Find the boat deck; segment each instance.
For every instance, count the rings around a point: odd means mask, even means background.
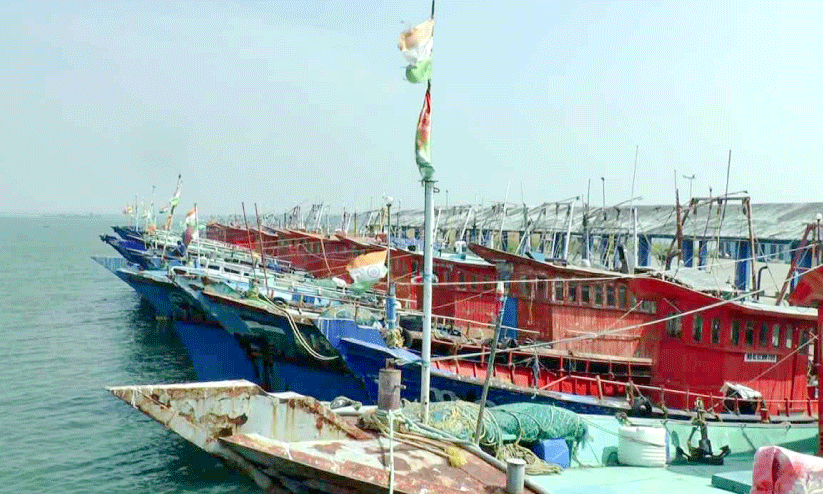
[[[728,491],[712,486],[712,476],[719,473],[737,472],[752,469],[753,455],[744,455],[739,457],[729,457],[723,466],[697,465],[670,465],[665,468],[618,466],[605,466],[570,468],[555,476],[532,476],[532,481],[554,494],[659,494],[663,492],[701,494],[719,494]],[[750,472],[747,480],[751,482]]]

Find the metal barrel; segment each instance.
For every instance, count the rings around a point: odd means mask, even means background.
[[[401,370],[392,368],[384,368],[379,370],[378,387],[378,409],[387,411],[400,409],[401,375]]]

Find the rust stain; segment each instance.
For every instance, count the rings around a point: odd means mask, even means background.
[[[344,447],[342,443],[326,443],[322,444],[318,444],[313,447],[319,451],[330,455],[334,455],[338,451]]]
[[[230,417],[226,417],[227,422],[231,424],[236,426],[240,426],[244,424],[248,421],[248,416],[244,413],[239,416],[234,418]]]
[[[394,461],[395,470],[398,471],[404,471],[408,472],[411,471],[411,467],[409,463],[403,459],[401,458],[395,458]]]
[[[287,405],[293,408],[298,407],[317,416],[317,426],[318,430],[322,429],[323,423],[328,424],[340,430],[353,439],[362,440],[373,438],[373,436],[341,419],[333,412],[323,405],[316,399],[309,397],[301,397],[287,400]]]

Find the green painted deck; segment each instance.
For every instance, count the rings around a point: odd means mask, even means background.
[[[721,466],[702,465],[698,464],[668,465],[664,468],[617,466],[604,466],[616,460],[618,421],[612,417],[581,415],[582,419],[588,424],[590,437],[578,453],[579,462],[573,462],[574,466],[557,475],[535,476],[529,478],[553,494],[660,494],[693,493],[720,494],[724,492],[749,492],[740,485],[748,479],[751,483],[751,471],[755,452],[758,447],[766,445],[778,445],[807,454],[814,454],[817,444],[817,424],[773,427],[756,424],[739,425],[723,423],[712,423],[709,427],[710,438],[716,454],[723,445],[728,445],[732,452]],[[691,431],[691,425],[651,419],[631,419],[635,425],[664,426],[669,431],[670,449],[673,457],[676,444],[687,451],[686,441]],[[723,474],[729,481],[725,485],[733,490],[723,490],[712,486],[712,475]],[[692,444],[696,446],[699,434],[692,439]]]
[[[558,475],[550,476],[531,477],[532,480],[553,494],[675,494],[681,493],[704,494],[718,494],[725,492],[711,486],[711,477],[697,476],[680,472],[670,468],[652,468],[616,466],[614,467],[601,467],[569,469]]]
[[[748,470],[744,471],[740,471],[720,473],[712,476],[712,485],[720,489],[735,493],[736,494],[749,494],[753,483],[752,472],[753,471]]]

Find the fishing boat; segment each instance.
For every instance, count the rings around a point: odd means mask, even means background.
[[[352,303],[356,300],[335,289],[320,289],[311,294],[293,292],[293,298],[278,301],[234,289],[212,279],[177,274],[172,281],[182,297],[175,302],[181,308],[174,320],[174,326],[185,345],[201,380],[215,380],[245,378],[258,383],[268,390],[281,391],[291,390],[328,400],[342,396],[372,404],[377,395],[369,395],[362,377],[351,370],[340,354],[340,337],[359,337],[382,343],[381,333],[375,329],[377,311],[361,307],[357,317],[360,323],[340,318],[345,301]],[[253,374],[232,374],[226,370],[253,369]],[[227,342],[226,350],[221,350],[212,342],[218,340]]]
[[[389,492],[457,494],[467,492],[487,492],[506,485],[505,464],[476,448],[460,450],[448,442],[421,436],[416,441],[408,439],[391,441],[383,434],[359,428],[355,421],[339,415],[313,398],[293,393],[267,393],[252,383],[240,381],[226,381],[198,384],[109,387],[111,393],[158,421],[196,446],[217,457],[250,476],[260,488],[268,492],[318,492],[331,494],[345,492],[381,493]],[[521,492],[542,494],[547,491],[530,484]]]
[[[341,492],[399,492],[414,493],[503,492],[511,478],[506,476],[507,464],[455,434],[455,411],[473,410],[460,403],[444,404],[441,414],[425,425],[407,409],[380,411],[372,407],[354,407],[347,403],[332,406],[296,393],[268,393],[246,381],[110,387],[110,393],[160,423],[189,442],[246,474],[265,492],[316,492],[334,494]],[[817,434],[814,423],[778,428],[756,424],[746,425],[714,423],[706,427],[705,440],[728,448],[725,465],[696,463],[685,460],[676,453],[700,448],[694,431],[701,426],[687,422],[635,419],[628,423],[604,416],[572,415],[574,430],[585,431],[573,454],[561,447],[554,461],[569,462],[566,469],[536,461],[530,464],[530,474],[522,479],[524,490],[508,492],[626,492],[653,494],[666,487],[697,494],[719,492],[713,484],[736,493],[751,487],[753,454],[760,446],[787,445],[798,451],[812,451]],[[393,434],[386,426],[376,431],[366,426],[387,418],[388,414],[407,431]],[[498,416],[486,410],[487,417],[499,416],[525,429],[504,406]],[[499,441],[510,444],[518,438],[512,435]]]
[[[251,246],[252,250],[291,268],[305,272],[319,278],[331,277],[345,275],[346,271],[345,267],[354,258],[365,253],[380,250],[379,246],[363,244],[355,246],[336,236],[300,230],[261,228],[243,228],[215,223],[207,225],[206,234],[207,238],[240,246]]]
[[[639,391],[655,405],[644,404],[646,413],[675,408],[689,410],[697,398],[708,401],[717,412],[798,415],[806,420],[817,413],[817,406],[810,398],[807,375],[816,311],[795,309],[741,300],[723,300],[679,284],[646,275],[618,275],[610,272],[551,264],[472,244],[471,249],[499,267],[501,278],[509,281],[515,303],[507,304],[506,311],[513,310],[520,330],[518,341],[533,340],[527,351],[507,349],[510,380],[539,388],[597,397],[630,397]],[[728,400],[739,391],[724,387],[727,383],[744,385],[755,392],[747,399]],[[461,345],[461,353],[478,352],[477,346]],[[547,351],[544,355],[529,353],[538,348]],[[454,365],[436,364],[460,373]]]

